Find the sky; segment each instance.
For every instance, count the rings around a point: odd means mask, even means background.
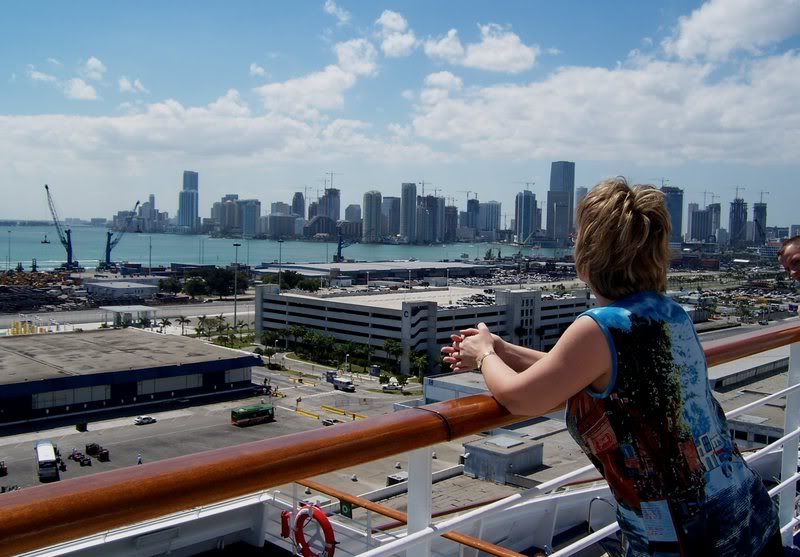
[[[4,4],[0,28],[0,218],[49,218],[43,186],[49,183],[62,217],[109,217],[154,193],[157,207],[174,216],[184,168],[200,172],[200,215],[208,216],[211,204],[229,192],[261,200],[264,213],[273,201],[290,202],[294,190],[315,198],[327,175],[342,192],[342,210],[372,188],[399,197],[401,182],[426,182],[426,191],[449,197],[463,209],[467,196],[500,201],[511,220],[515,193],[528,186],[543,202],[552,160],[576,161],[576,186],[591,186],[607,176],[624,175],[635,183],[665,183],[685,189],[684,203],[723,202],[723,221],[737,189],[750,205],[762,198],[768,205],[768,225],[800,224],[800,0],[619,1],[375,2],[336,0],[285,2],[239,1],[21,2]]]

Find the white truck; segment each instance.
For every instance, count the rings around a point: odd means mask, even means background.
[[[332,382],[335,390],[340,390],[348,392],[355,392],[355,386],[352,381],[343,377],[334,377]]]

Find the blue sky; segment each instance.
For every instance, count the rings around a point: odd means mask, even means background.
[[[536,181],[533,191],[543,200],[552,160],[576,161],[576,185],[590,186],[608,175],[625,174],[635,181],[654,182],[663,177],[686,190],[685,202],[703,203],[703,191],[714,191],[727,209],[736,185],[745,187],[743,198],[752,204],[764,189],[769,225],[797,223],[800,128],[800,3],[796,0],[712,0],[708,2],[354,2],[325,0],[313,2],[136,2],[30,2],[5,5],[0,30],[0,130],[0,193],[16,202],[0,204],[0,217],[42,218],[47,215],[41,184],[50,183],[65,216],[107,216],[154,192],[160,209],[175,213],[182,169],[199,170],[202,212],[226,192],[270,202],[290,199],[292,191],[322,187],[324,172],[335,171],[345,204],[357,202],[368,188],[398,196],[400,182],[426,180],[465,204],[464,189],[503,202],[504,212],[513,213],[513,197],[523,181]]]

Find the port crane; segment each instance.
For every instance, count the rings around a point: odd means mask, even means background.
[[[122,239],[129,228],[131,223],[136,216],[136,212],[140,204],[141,203],[137,200],[130,214],[125,221],[124,225],[121,230],[117,231],[116,234],[112,231],[107,231],[104,264],[99,267],[104,268],[108,268],[112,266],[111,257],[111,253],[114,247],[116,247]]]
[[[59,239],[66,252],[67,260],[63,267],[68,270],[77,269],[79,266],[78,262],[73,260],[73,249],[71,235],[71,229],[62,226],[60,218],[56,208],[48,185],[44,185],[49,208],[57,233]]]
[[[340,263],[344,261],[342,250],[347,247],[348,247],[354,243],[353,241],[345,240],[341,231],[341,227],[337,227],[338,235],[337,247],[337,251],[333,258],[333,263]]]

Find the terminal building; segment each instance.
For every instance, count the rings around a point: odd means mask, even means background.
[[[388,360],[394,360],[384,349],[384,342],[388,339],[402,342],[401,372],[410,374],[411,356],[416,353],[427,354],[432,370],[436,369],[441,346],[448,343],[453,332],[484,322],[494,332],[515,343],[545,351],[553,346],[561,334],[578,315],[595,304],[586,290],[567,296],[551,296],[539,290],[517,289],[498,289],[490,295],[479,289],[457,287],[405,289],[391,292],[331,293],[327,295],[315,295],[292,292],[279,292],[276,285],[263,285],[256,289],[256,326],[258,335],[266,331],[285,331],[295,324],[329,335],[338,341],[370,345],[373,355]]]
[[[186,337],[153,333],[130,328],[43,335],[0,337],[0,425],[72,414],[90,415],[109,409],[214,394],[235,396],[236,391],[251,393],[251,367],[263,365],[258,356],[224,348]]]

